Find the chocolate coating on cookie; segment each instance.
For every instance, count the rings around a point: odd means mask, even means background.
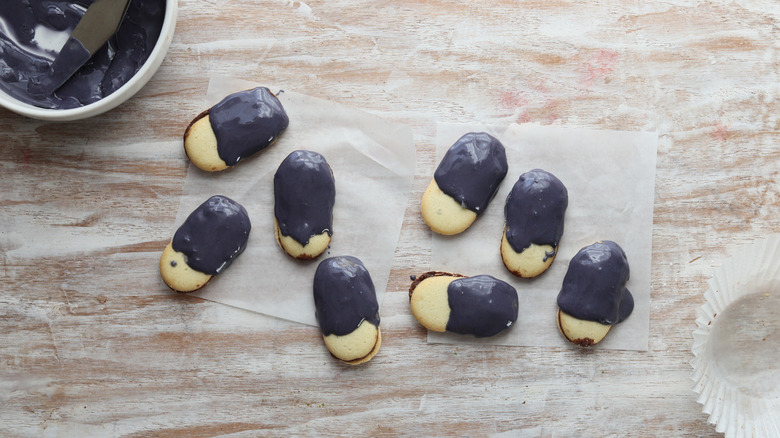
[[[210,198],[194,210],[176,232],[172,241],[173,249],[184,254],[188,265],[193,269],[209,275],[217,275],[229,266],[235,258],[243,252],[246,247],[251,228],[251,224],[247,212],[243,206],[229,198],[219,195]]]
[[[597,322],[608,325],[619,323],[626,319],[632,312],[634,305],[633,296],[625,286],[630,276],[630,271],[625,252],[619,245],[611,241],[605,241],[592,244],[580,250],[571,260],[557,299],[558,306],[561,310],[578,319]]]
[[[250,156],[271,145],[282,132],[288,127],[289,119],[280,101],[268,88],[259,87],[254,89],[239,92],[229,95],[210,109],[208,113],[211,126],[217,140],[217,148],[219,156],[228,166],[234,165],[242,158]]]
[[[311,237],[326,232],[332,236],[332,214],[335,201],[335,182],[331,169],[326,160],[321,154],[312,151],[298,150],[289,154],[280,165],[274,177],[274,194],[275,198],[274,211],[279,229],[284,236],[290,236],[302,245],[306,245]]]
[[[534,244],[541,245],[549,245],[556,249],[564,231],[564,216],[568,203],[568,193],[566,188],[560,180],[549,172],[539,169],[535,169],[521,175],[508,195],[505,206],[506,234],[507,240],[514,251],[519,253]]]
[[[460,203],[463,207],[480,214],[485,210],[497,191],[508,170],[508,166],[504,147],[499,140],[484,132],[476,133],[471,132],[464,135],[449,148],[433,175],[437,184],[442,191]]]
[[[374,285],[368,271],[360,260],[352,256],[340,256],[326,259],[319,264],[315,273],[313,289],[317,320],[324,335],[334,335],[343,336],[353,332],[364,320],[379,327],[380,319]]]
[[[450,283],[447,290],[449,302],[450,314],[446,329],[448,331],[463,334],[471,334],[477,337],[487,337],[495,335],[508,328],[517,320],[519,306],[517,293],[514,287],[505,282],[488,275],[478,275],[478,276],[458,278]]]

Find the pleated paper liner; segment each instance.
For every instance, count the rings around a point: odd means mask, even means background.
[[[709,415],[708,421],[728,437],[780,437],[780,312],[780,235],[778,235],[741,247],[715,271],[704,296],[706,303],[699,309],[692,351],[696,357],[692,360],[694,388],[703,412]]]

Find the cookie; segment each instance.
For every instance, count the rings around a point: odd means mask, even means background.
[[[195,166],[206,171],[219,171],[235,165],[242,159],[251,156],[275,143],[288,126],[289,119],[280,101],[268,88],[260,87],[229,95],[212,107],[199,115],[189,124],[184,135],[184,147],[186,155]]]
[[[422,198],[421,209],[423,219],[433,232],[444,235],[453,235],[465,231],[485,210],[497,191],[508,170],[508,166],[504,147],[499,140],[484,132],[476,133],[472,132],[464,135],[449,148],[436,170],[434,176]]]
[[[521,175],[507,197],[505,205],[505,225],[500,248],[501,257],[506,268],[515,275],[525,278],[536,277],[547,270],[555,258],[564,229],[564,217],[568,202],[568,191],[560,180],[549,172],[539,169],[535,169]]]
[[[192,292],[204,286],[215,276],[223,272],[246,248],[251,227],[250,219],[244,207],[231,199],[219,194],[210,198],[194,210],[177,230],[172,240],[164,249],[160,262],[160,270],[163,281],[173,290],[179,292]]]
[[[298,150],[289,154],[280,165],[274,177],[274,194],[275,234],[277,242],[285,252],[296,259],[309,260],[316,258],[325,251],[330,243],[333,230],[332,224],[333,210],[335,202],[335,182],[332,171],[325,158],[317,152]]]
[[[349,364],[355,365],[367,362],[375,356],[381,345],[380,319],[374,285],[367,269],[360,260],[352,256],[340,256],[325,259],[319,264],[315,273],[313,287],[316,316],[321,329],[325,344],[331,355]]]
[[[633,296],[626,287],[630,272],[626,254],[619,245],[611,241],[601,241],[583,248],[572,258],[563,281],[562,288],[557,298],[558,310],[558,328],[566,339],[582,347],[587,347],[599,343],[608,333],[613,325],[621,322],[630,316],[634,307]]]
[[[519,306],[517,293],[514,287],[503,281],[487,275],[468,277],[458,274],[433,271],[421,275],[414,280],[410,288],[410,306],[413,316],[427,329],[438,332],[449,332],[472,335],[476,337],[486,337],[493,336],[511,327],[517,319]]]

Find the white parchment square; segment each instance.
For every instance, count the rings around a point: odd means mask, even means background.
[[[319,262],[330,256],[351,255],[360,259],[366,266],[375,285],[378,302],[382,304],[414,174],[415,152],[412,131],[407,127],[343,105],[285,90],[278,95],[290,119],[289,127],[271,147],[222,172],[207,173],[190,164],[176,221],[177,228],[195,208],[211,196],[217,194],[225,195],[242,204],[248,211],[252,225],[247,248],[228,269],[213,279],[207,286],[193,294],[206,299],[304,324],[316,325],[312,291],[313,276]],[[289,153],[298,149],[314,150],[324,155],[333,171],[336,188],[332,242],[326,253],[316,260],[304,262],[291,259],[277,244],[274,235],[274,212],[273,177],[278,166]],[[259,86],[250,82],[215,76],[210,81],[206,107],[210,107],[230,93]],[[275,93],[281,90],[269,87]]]
[[[463,134],[473,131],[485,131],[499,139],[506,148],[509,170],[496,195],[486,210],[469,229],[458,236],[432,236],[432,269],[468,275],[488,274],[508,282],[518,290],[520,306],[518,321],[514,327],[493,338],[483,339],[446,333],[429,332],[428,341],[439,343],[491,343],[503,345],[538,346],[559,346],[566,345],[556,326],[557,296],[570,260],[581,248],[600,240],[613,240],[626,251],[631,273],[627,286],[635,299],[635,310],[627,320],[615,326],[598,348],[606,349],[647,350],[649,334],[650,279],[655,171],[658,138],[656,133],[642,132],[605,131],[515,124],[505,128],[458,124],[440,124],[437,128],[437,161],[441,159],[449,147]],[[504,223],[504,205],[507,195],[521,174],[536,168],[547,170],[557,176],[568,189],[569,202],[565,217],[565,228],[556,258],[549,270],[535,279],[523,279],[513,276],[503,265],[499,250]]]

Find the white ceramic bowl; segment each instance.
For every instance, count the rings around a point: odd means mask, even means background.
[[[109,111],[130,98],[146,84],[157,70],[165,57],[173,37],[176,23],[178,0],[166,0],[166,10],[160,36],[154,48],[146,61],[139,71],[126,83],[122,87],[103,99],[81,107],[69,109],[51,109],[41,108],[21,102],[0,90],[0,106],[22,115],[36,119],[48,121],[69,121],[87,118]]]

